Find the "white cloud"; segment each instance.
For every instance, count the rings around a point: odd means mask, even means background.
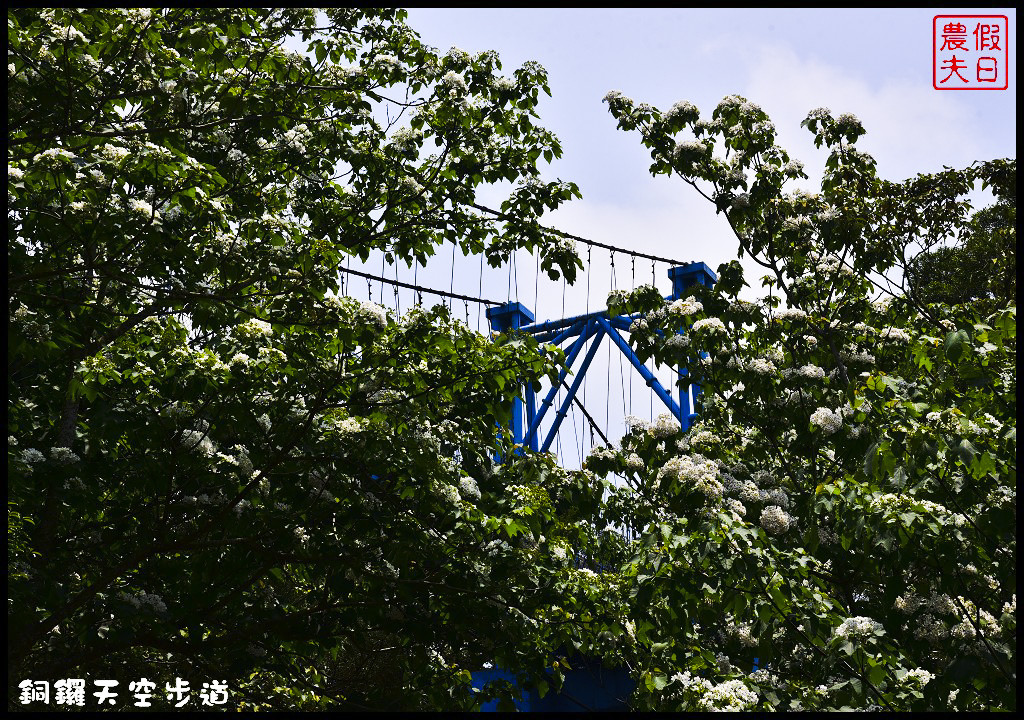
[[[881,177],[899,181],[920,172],[937,172],[943,165],[966,166],[980,157],[982,149],[971,131],[975,119],[969,105],[954,96],[935,91],[928,82],[915,84],[902,79],[871,84],[851,73],[849,68],[801,57],[789,48],[764,46],[751,50],[754,57],[750,65],[750,79],[744,94],[762,106],[775,123],[782,144],[819,173],[824,164],[825,154],[814,148],[811,134],[798,125],[810,110],[822,106],[830,108],[834,114],[849,112],[859,117],[868,132],[857,145],[875,157]]]

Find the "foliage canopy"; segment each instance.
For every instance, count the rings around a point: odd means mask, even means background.
[[[706,118],[684,101],[663,112],[614,92],[605,98],[621,129],[640,132],[655,174],[676,175],[723,213],[744,253],[765,268],[768,299],[744,303],[739,263],[722,265],[719,284],[669,304],[650,287],[609,297],[610,310],[646,313],[630,332],[638,353],[687,367],[700,392],[700,422],[684,436],[668,417],[651,426],[635,421],[619,447],[595,449],[582,472],[566,472],[548,456],[514,451],[498,432],[520,387],[557,371],[561,353],[518,336],[480,337],[440,306],[396,315],[336,292],[343,260],[382,249],[392,261],[425,260],[446,242],[499,263],[517,248],[537,249],[546,272],[572,280],[580,261],[536,222],[542,213],[579,194],[573,183],[539,181],[538,163],[561,155],[557,138],[534,122],[545,71],[531,62],[504,77],[496,53],[435,52],[404,24],[403,11],[215,9],[118,10],[9,10],[9,706],[21,680],[71,677],[228,679],[238,708],[465,709],[511,691],[499,682],[473,697],[469,673],[492,661],[543,691],[558,686],[576,651],[628,669],[637,682],[634,707],[655,709],[1015,709],[1015,253],[1015,160],[997,160],[891,183],[877,177],[873,159],[855,148],[864,128],[855,117],[814,110],[804,123],[829,154],[820,193],[789,190],[805,176],[757,105],[730,95]],[[476,212],[476,190],[494,182],[510,188],[499,218]],[[941,268],[951,259],[976,268],[988,280],[961,287]],[[999,202],[971,216],[966,196],[979,180]],[[308,56],[283,49],[293,35],[307,43]]]

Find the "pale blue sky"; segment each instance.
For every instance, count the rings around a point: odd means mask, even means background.
[[[1016,156],[1016,27],[1014,10],[974,10],[969,13],[1009,16],[1010,83],[1007,91],[937,91],[932,88],[932,17],[968,11],[933,9],[808,10],[572,9],[453,9],[411,8],[408,21],[426,43],[445,51],[454,45],[470,52],[497,50],[507,74],[529,59],[547,68],[553,98],[544,98],[539,109],[542,124],[560,136],[565,156],[543,170],[545,177],[576,181],[584,197],[548,217],[548,225],[602,242],[684,260],[703,260],[713,267],[736,256],[736,245],[723,220],[677,178],[649,176],[649,156],[636,134],[618,130],[602,99],[610,89],[665,109],[678,100],[690,100],[708,115],[725,95],[740,94],[763,107],[775,123],[782,145],[805,163],[811,179],[802,186],[814,190],[826,157],[799,123],[811,109],[822,106],[860,116],[868,132],[858,145],[876,158],[881,176],[895,180],[948,166],[963,167],[975,160]],[[561,316],[563,300],[569,315],[586,309],[585,280],[563,295],[561,285],[541,280],[534,301],[533,261],[523,256],[518,260],[519,299],[537,310],[538,320]],[[588,407],[603,422],[605,416],[606,356],[603,347],[590,373]],[[595,251],[590,276],[590,309],[602,304],[610,287],[608,256]],[[442,251],[419,277],[421,283],[448,288],[452,272],[451,255]],[[456,291],[477,295],[479,263],[473,258],[456,259]],[[486,271],[484,297],[502,296],[508,287],[508,271]],[[621,436],[624,410],[617,386],[612,388],[611,437]],[[648,402],[634,379],[633,414],[648,417]],[[760,296],[759,272],[749,271],[750,297]],[[669,289],[664,267],[657,268],[658,281],[665,294]],[[612,375],[618,384],[618,358],[612,357]],[[649,280],[650,264],[636,274]],[[380,272],[379,256],[367,269]],[[619,281],[623,282],[624,262],[618,261]],[[412,299],[403,293],[403,308]]]

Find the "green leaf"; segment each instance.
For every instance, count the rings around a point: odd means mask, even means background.
[[[969,341],[969,337],[965,331],[961,330],[957,330],[947,334],[944,345],[946,357],[952,362],[956,362],[963,354],[965,348],[965,344]]]

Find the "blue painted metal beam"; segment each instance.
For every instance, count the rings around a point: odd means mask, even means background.
[[[546,438],[541,448],[541,452],[547,452],[572,401],[594,357],[603,337],[604,333],[599,330],[594,334],[594,339],[578,373],[577,373],[566,397],[558,411]]]
[[[611,338],[630,361],[644,379],[648,385],[669,409],[675,417],[680,418],[681,423],[682,414],[679,406],[666,391],[659,381],[639,360],[628,344],[610,324],[603,318],[598,318],[597,321],[605,332]]]
[[[536,443],[539,436],[539,429],[542,421],[567,374],[586,341],[598,331],[596,323],[588,322],[585,327],[580,329],[580,333],[578,338],[571,347],[566,357],[565,367],[560,371],[557,383],[553,384],[542,403],[540,410],[528,428],[524,444],[529,443],[532,449],[536,450]]]
[[[520,303],[515,302],[495,307],[491,307],[486,310],[486,316],[493,330],[497,332],[503,332],[520,328],[536,319],[533,313]],[[524,431],[524,401],[516,397],[513,401],[511,427],[513,443],[521,444]],[[526,399],[531,405],[526,417],[533,416],[533,397],[532,388],[528,388]]]
[[[697,284],[708,287],[712,287],[718,278],[717,274],[713,271],[703,261],[682,266],[670,268],[668,273],[673,285],[673,294],[667,299],[674,300],[681,298],[690,287]],[[679,415],[682,430],[686,431],[691,427],[696,416],[690,409],[690,391],[689,387],[693,388],[694,411],[701,391],[700,386],[695,383],[687,388],[679,387],[679,403],[686,413]],[[677,372],[682,376],[688,375],[688,368],[680,367]]]

